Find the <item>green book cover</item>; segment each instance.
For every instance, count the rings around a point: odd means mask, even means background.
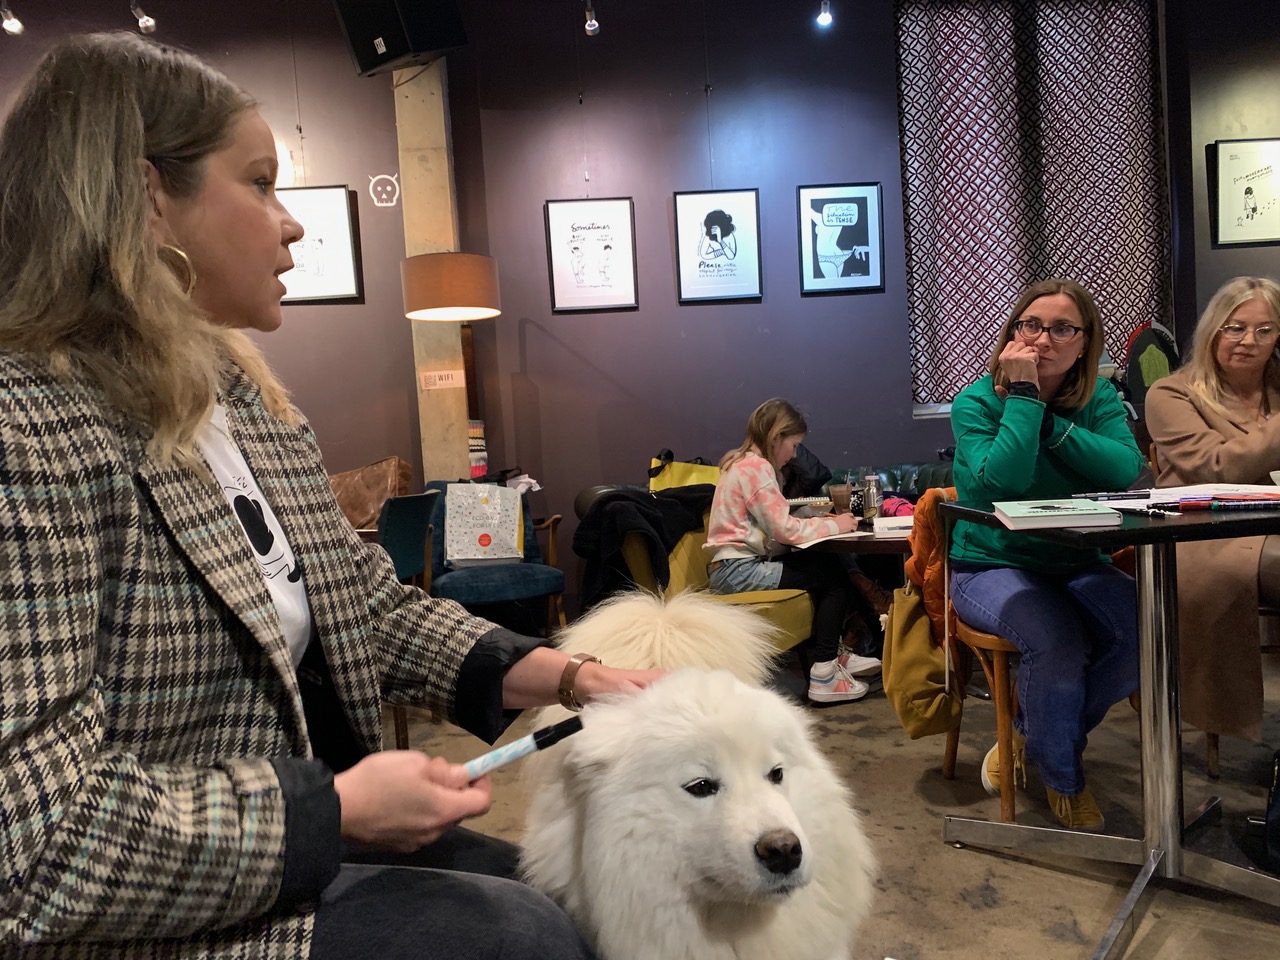
[[[1123,519],[1120,512],[1103,504],[1087,499],[1064,499],[1060,500],[1034,500],[997,502],[993,504],[994,512],[1009,529],[1029,529],[1055,527],[1073,527],[1119,525]]]

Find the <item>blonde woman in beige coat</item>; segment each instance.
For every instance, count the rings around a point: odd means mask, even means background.
[[[1270,484],[1269,472],[1280,468],[1280,359],[1276,349],[1280,326],[1280,287],[1273,280],[1243,277],[1230,280],[1213,297],[1197,325],[1190,357],[1179,371],[1155,384],[1146,397],[1146,419],[1158,452],[1158,487],[1216,482]],[[1263,700],[1258,602],[1280,603],[1280,537],[1253,537],[1179,544],[1177,548],[1182,719],[1210,734],[1211,767],[1216,764],[1214,745],[1218,734],[1260,740]]]

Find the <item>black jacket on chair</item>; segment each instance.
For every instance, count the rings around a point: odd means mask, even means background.
[[[655,493],[632,489],[622,489],[604,494],[595,500],[582,519],[574,535],[573,548],[575,553],[586,560],[581,587],[581,607],[585,610],[618,592],[634,587],[621,553],[623,542],[628,533],[642,533],[648,547],[654,573],[660,584],[665,585],[669,578],[668,555],[685,533],[702,528],[715,490],[714,484],[669,488]]]

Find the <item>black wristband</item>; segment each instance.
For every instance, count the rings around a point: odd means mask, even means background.
[[[1030,399],[1039,399],[1039,389],[1036,383],[1029,381],[1014,381],[1009,384],[1007,388],[1009,396],[1015,396]]]

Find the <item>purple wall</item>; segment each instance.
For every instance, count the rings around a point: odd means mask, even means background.
[[[1212,218],[1207,180],[1208,156],[1216,139],[1280,138],[1280,7],[1272,0],[1236,0],[1224,16],[1203,16],[1199,4],[1186,0],[1177,0],[1170,14],[1182,17],[1192,39],[1186,51],[1190,93],[1191,198],[1194,217],[1196,309],[1202,311],[1219,285],[1238,275],[1265,275],[1280,280],[1280,246],[1212,247],[1210,226]],[[1197,316],[1179,317],[1179,339],[1189,338]]]
[[[282,328],[258,341],[316,430],[330,470],[345,470],[396,453],[421,469],[410,329],[402,314],[398,267],[404,248],[401,207],[375,208],[367,190],[370,176],[398,171],[398,155],[390,77],[358,79],[329,0],[221,0],[217,4],[154,0],[143,7],[159,21],[155,38],[189,49],[207,59],[260,99],[262,112],[277,135],[292,135],[301,123],[308,185],[348,184],[357,193],[365,292],[364,305],[286,306]],[[0,34],[0,114],[5,112],[21,78],[49,44],[74,31],[135,28],[126,3],[105,4],[97,0],[67,0],[57,3],[13,3],[14,11],[24,22],[27,31],[17,39]]]
[[[474,327],[491,463],[521,466],[545,483],[549,509],[568,514],[578,489],[599,482],[643,480],[649,457],[662,446],[682,457],[716,457],[740,441],[748,413],[768,396],[785,395],[808,413],[811,447],[832,466],[932,458],[951,438],[946,421],[912,421],[905,292],[892,0],[870,0],[844,13],[825,34],[813,26],[817,5],[743,0],[724,10],[700,4],[667,0],[599,5],[601,34],[587,39],[577,4],[537,5],[536,16],[524,0],[465,0],[470,47],[449,59],[464,245],[499,260],[504,316]],[[551,314],[542,201],[586,196],[635,198],[639,309],[631,312]],[[760,303],[678,305],[674,260],[673,191],[759,187],[765,293]],[[797,184],[879,181],[883,188],[885,292],[803,298],[799,295]]]

